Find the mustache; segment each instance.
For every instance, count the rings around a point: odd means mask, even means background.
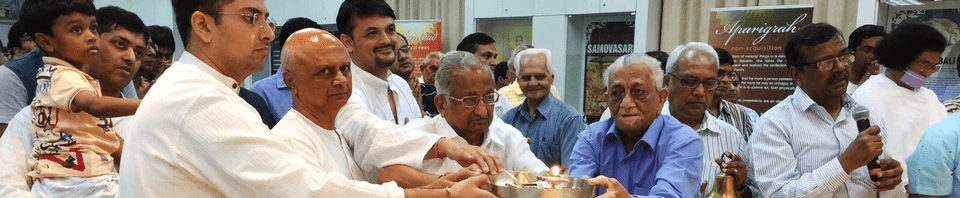
[[[387,48],[385,49],[395,50],[396,48],[394,44],[386,44],[378,46],[373,49],[374,51],[378,51],[382,49]]]

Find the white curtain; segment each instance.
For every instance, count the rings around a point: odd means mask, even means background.
[[[399,20],[441,19],[442,26],[441,33],[441,48],[444,52],[455,49],[457,45],[464,36],[463,30],[464,12],[464,0],[385,0],[394,10]]]
[[[846,38],[856,27],[857,7],[858,1],[852,0],[663,0],[662,23],[672,25],[662,25],[660,39],[660,50],[668,53],[677,46],[689,42],[706,42],[708,37],[709,20],[711,8],[758,6],[809,4],[814,4],[813,23],[826,22],[838,28]]]

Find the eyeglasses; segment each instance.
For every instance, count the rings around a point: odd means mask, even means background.
[[[938,72],[941,68],[942,66],[938,64],[930,64],[926,62],[920,62],[919,64],[922,68],[926,68],[930,69],[934,72]]]
[[[158,50],[158,45],[155,43],[151,42],[147,44],[147,48],[148,47],[153,50],[156,51]]]
[[[32,42],[34,41],[33,37],[27,34],[25,34],[19,38],[19,40],[22,44],[22,42],[26,42],[28,41]]]
[[[251,23],[260,28],[264,27],[264,25],[267,25],[271,30],[275,30],[277,22],[272,18],[267,18],[257,13],[251,14],[253,15],[238,13],[240,14],[235,14],[241,16],[250,23]],[[215,13],[218,14],[229,14],[231,13],[226,13],[220,12],[222,13]]]
[[[814,63],[803,63],[800,65],[811,66],[820,70],[818,71],[829,71],[839,65],[835,63],[841,63],[848,66],[854,61],[853,53],[846,53],[846,54],[833,58],[824,60]]]
[[[412,48],[412,46],[410,45],[404,45],[399,48],[398,47],[399,51],[403,52],[407,53],[405,52],[410,52]]]
[[[691,89],[698,87],[701,83],[707,90],[715,90],[719,85],[719,80],[715,79],[699,80],[701,79],[686,77],[679,77],[672,73],[667,74],[671,76],[678,79],[681,85],[681,87]]]
[[[476,96],[469,96],[461,98],[455,98],[451,96],[447,96],[448,98],[459,101],[463,107],[467,107],[468,108],[476,106],[480,100],[481,99]],[[487,105],[493,105],[498,101],[499,95],[499,94],[495,93],[490,93],[483,96],[482,101]]]

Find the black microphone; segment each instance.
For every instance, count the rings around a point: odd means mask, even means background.
[[[869,111],[866,107],[862,106],[857,106],[851,111],[855,112],[853,116],[857,124],[858,130],[862,132],[871,126],[869,119]],[[874,158],[876,159],[870,161],[867,165],[869,172],[870,177],[872,181],[878,181],[881,179],[877,176],[881,171],[880,166],[876,162],[879,158]]]

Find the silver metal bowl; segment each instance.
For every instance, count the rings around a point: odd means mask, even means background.
[[[498,197],[511,198],[588,198],[596,196],[596,186],[590,186],[586,180],[579,178],[572,178],[568,176],[564,177],[564,179],[571,181],[569,182],[557,185],[558,188],[525,188],[514,185],[488,184],[482,186],[482,188],[489,191]],[[495,178],[491,178],[492,181]]]

